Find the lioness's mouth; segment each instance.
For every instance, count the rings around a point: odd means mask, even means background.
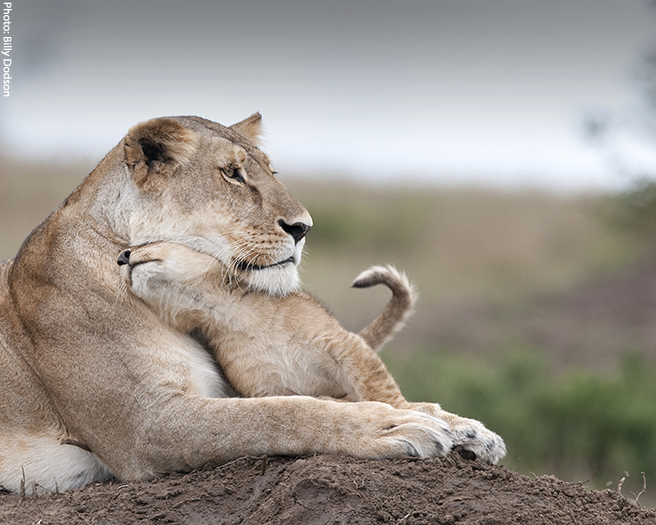
[[[295,260],[293,256],[291,256],[284,260],[280,261],[267,265],[260,265],[250,264],[243,261],[237,260],[234,265],[239,269],[243,271],[255,271],[262,270],[270,268],[288,263],[295,263]]]

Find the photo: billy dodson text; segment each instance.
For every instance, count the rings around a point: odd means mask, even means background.
[[[12,37],[9,35],[11,26],[11,22],[12,2],[3,2],[3,19],[2,19],[3,35],[2,41],[3,45],[1,52],[3,56],[3,97],[10,97],[10,84],[12,79],[10,71],[12,62],[11,56],[12,46]]]

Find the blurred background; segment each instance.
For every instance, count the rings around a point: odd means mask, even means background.
[[[0,259],[14,255],[26,235],[62,201],[135,122],[162,115],[195,114],[229,125],[259,110],[264,118],[268,151],[284,183],[311,211],[316,225],[308,237],[303,273],[307,289],[322,300],[350,330],[358,330],[378,313],[389,296],[385,290],[350,290],[350,281],[370,264],[391,263],[405,270],[420,290],[420,302],[408,328],[384,349],[383,357],[409,399],[440,402],[444,408],[482,420],[506,439],[510,452],[504,464],[523,473],[552,474],[597,488],[615,488],[624,476],[623,493],[640,492],[645,471],[649,489],[640,502],[656,506],[656,447],[656,99],[656,5],[646,0],[408,0],[357,0],[127,1],[90,3],[79,0],[24,0],[14,3],[10,15],[10,96],[0,99]]]

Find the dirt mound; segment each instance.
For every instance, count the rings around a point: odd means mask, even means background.
[[[306,525],[387,523],[404,524],[523,524],[542,525],[572,523],[580,525],[656,524],[656,510],[647,510],[613,490],[589,491],[580,483],[567,483],[550,476],[533,478],[517,474],[502,467],[487,466],[455,456],[436,460],[407,459],[386,461],[362,460],[337,456],[317,456],[302,458],[242,458],[222,466],[210,467],[184,475],[170,475],[150,482],[97,484],[76,491],[21,499],[18,495],[0,495],[0,524],[85,524],[110,525],[139,523],[214,524],[302,524]]]

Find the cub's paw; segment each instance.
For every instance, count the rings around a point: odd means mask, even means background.
[[[462,418],[461,422],[451,428],[454,435],[454,450],[467,459],[477,459],[486,463],[495,464],[506,455],[506,447],[502,438],[495,433],[489,430],[480,422],[473,420]]]
[[[453,437],[453,449],[466,459],[474,459],[491,464],[495,464],[506,455],[506,447],[502,437],[489,430],[479,421],[462,417],[443,411],[438,404],[420,403],[412,404],[412,408],[432,415],[446,422]]]
[[[207,273],[217,262],[213,257],[196,251],[182,245],[162,242],[158,242],[124,250],[120,255],[117,261],[118,265],[125,267],[125,275],[131,279],[133,285],[138,282],[143,285],[149,280],[151,285],[157,283],[184,283],[193,281],[204,277]]]

